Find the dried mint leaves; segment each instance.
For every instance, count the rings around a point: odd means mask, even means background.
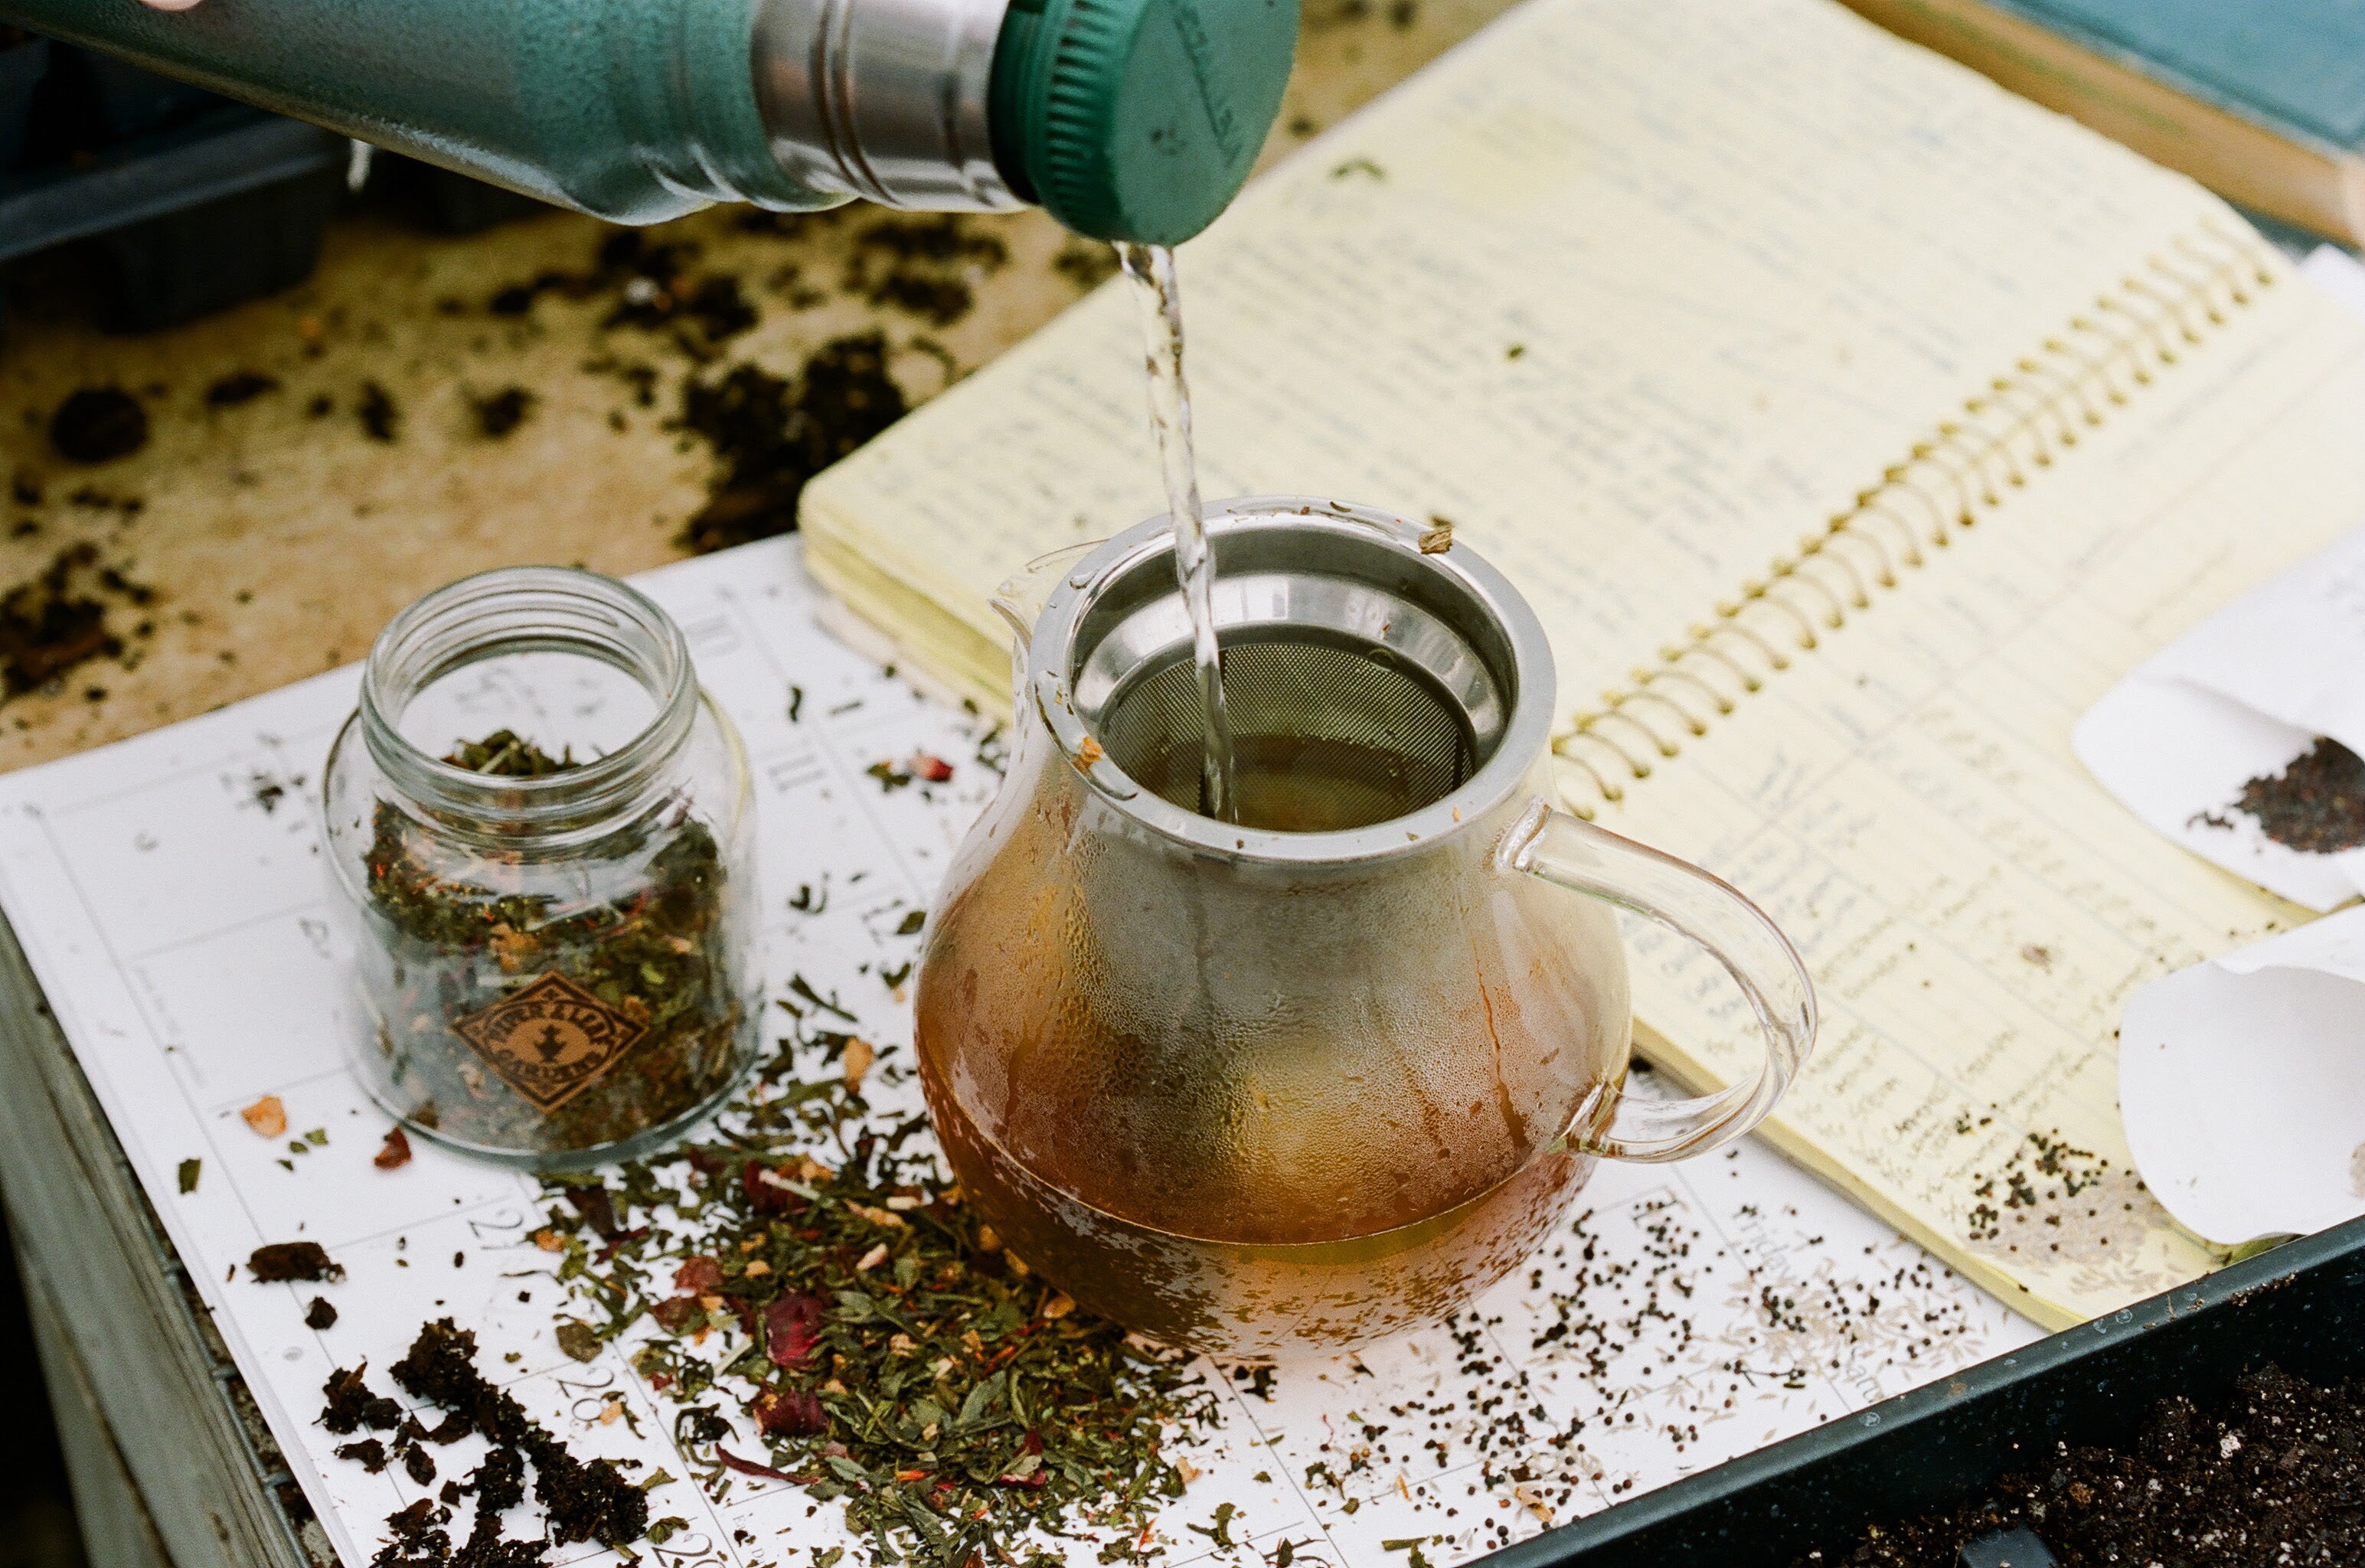
[[[558,1273],[609,1316],[600,1332],[611,1339],[647,1316],[657,1330],[632,1354],[633,1366],[676,1406],[674,1433],[687,1456],[708,1462],[711,1486],[729,1474],[792,1480],[818,1500],[841,1500],[876,1563],[961,1567],[981,1551],[995,1561],[1049,1560],[1020,1545],[1029,1528],[1108,1537],[1105,1558],[1134,1558],[1156,1513],[1182,1492],[1183,1474],[1161,1450],[1161,1433],[1212,1421],[1215,1399],[1179,1355],[1132,1338],[1033,1275],[935,1173],[934,1160],[902,1148],[925,1124],[915,1116],[885,1134],[864,1127],[865,1103],[843,1078],[797,1082],[781,1074],[724,1115],[732,1141],[702,1144],[668,1161],[626,1165],[620,1186],[556,1186],[538,1242],[565,1255]],[[853,1037],[823,1030],[806,1041],[843,1052]],[[838,1146],[835,1165],[812,1157],[816,1138]]]

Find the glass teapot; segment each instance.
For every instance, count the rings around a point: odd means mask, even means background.
[[[1601,1158],[1663,1162],[1718,1148],[1760,1122],[1801,1066],[1816,1029],[1810,982],[1794,950],[1762,912],[1710,874],[1578,821],[1551,805],[1554,670],[1541,624],[1508,581],[1468,549],[1402,519],[1335,502],[1263,497],[1209,508],[1239,821],[1201,815],[1199,700],[1166,518],[1039,562],[1005,586],[996,606],[1018,632],[1014,743],[1008,778],[958,852],[928,924],[917,989],[916,1046],[932,1118],[966,1196],[1014,1252],[1090,1308],[1175,1345],[1242,1358],[1346,1346],[1451,1313],[1525,1260]],[[1655,1101],[1624,1093],[1631,1026],[1628,972],[1612,905],[1649,916],[1713,951],[1741,987],[1765,1032],[1765,1060],[1755,1079],[1696,1100]]]

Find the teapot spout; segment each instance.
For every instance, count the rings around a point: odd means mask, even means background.
[[[990,600],[992,607],[1011,628],[1022,649],[1030,640],[1044,606],[1067,573],[1099,546],[1099,541],[1059,549],[1034,559],[1003,581],[997,588]]]

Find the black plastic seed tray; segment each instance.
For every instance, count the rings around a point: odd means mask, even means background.
[[[2239,1374],[2270,1364],[2320,1383],[2365,1374],[2365,1219],[2285,1244],[2210,1277],[1486,1557],[1487,1568],[1780,1568],[1813,1551],[1848,1546],[1870,1525],[1977,1499],[1999,1473],[2022,1468],[2056,1444],[2131,1445],[2160,1400],[2180,1394],[2205,1405],[2229,1393]]]
[[[80,242],[115,325],[137,330],[168,325],[291,286],[309,274],[341,189],[346,143],[327,131],[258,111],[98,54],[41,39],[19,39],[0,50],[0,263]]]
[[[0,27],[0,263],[71,244],[82,246],[114,326],[135,330],[169,326],[293,286],[309,274],[342,194],[350,144],[330,131],[260,111],[103,55]],[[546,207],[453,173],[387,158],[378,172],[395,204],[437,232],[469,233]]]

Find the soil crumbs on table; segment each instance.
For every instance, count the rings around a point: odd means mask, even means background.
[[[798,500],[807,481],[891,425],[908,410],[906,398],[888,370],[888,345],[881,332],[872,331],[832,340],[810,356],[794,382],[771,375],[753,364],[741,364],[714,381],[685,383],[679,425],[710,443],[719,463],[707,504],[689,519],[677,543],[696,554],[709,553],[794,530]]]
[[[1849,1550],[1811,1553],[1798,1563],[1851,1568],[1954,1568],[1964,1542],[1997,1529],[2025,1526],[2043,1539],[2067,1568],[2196,1568],[2217,1564],[2353,1563],[2365,1560],[2365,1386],[2350,1380],[2334,1387],[2312,1383],[2270,1367],[2243,1378],[2229,1401],[2206,1412],[2182,1397],[2161,1403],[2141,1437],[2127,1449],[2057,1447],[2052,1462],[2001,1477],[1984,1502],[1875,1529]]]
[[[2229,808],[2253,818],[2269,840],[2305,854],[2335,854],[2365,845],[2365,760],[2335,740],[2319,737],[2309,750],[2293,759],[2281,773],[2249,778]],[[2221,813],[2205,813],[2195,820],[2210,826],[2232,826]]]
[[[92,659],[127,657],[127,643],[109,622],[109,599],[139,608],[151,603],[153,591],[127,578],[120,568],[101,566],[97,545],[86,541],[62,548],[40,572],[0,593],[0,700],[42,689]],[[143,639],[153,628],[144,620],[133,632]]]

